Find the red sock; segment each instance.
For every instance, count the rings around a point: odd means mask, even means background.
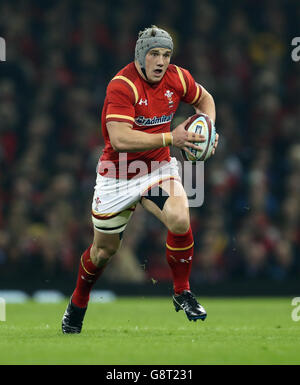
[[[194,241],[191,226],[186,233],[182,234],[176,234],[168,231],[166,247],[166,255],[168,263],[172,271],[174,290],[175,294],[179,294],[186,290],[190,290],[189,279],[190,274],[191,270],[194,246]]]
[[[104,270],[105,266],[101,267],[100,268],[94,265],[90,258],[90,250],[92,246],[91,244],[90,247],[82,254],[79,266],[78,275],[77,280],[76,287],[72,295],[72,302],[77,306],[83,308],[87,306],[89,299],[90,292],[92,287],[99,277]]]

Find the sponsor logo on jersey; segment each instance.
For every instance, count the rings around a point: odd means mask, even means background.
[[[139,126],[151,126],[163,124],[171,122],[172,119],[174,115],[174,113],[169,114],[171,115],[163,115],[160,117],[156,117],[150,118],[142,116],[139,116],[135,118],[135,123]]]

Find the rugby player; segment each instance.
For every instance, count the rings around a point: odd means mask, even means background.
[[[204,142],[204,137],[198,134],[188,133],[185,128],[189,118],[170,131],[171,122],[181,101],[190,104],[197,113],[204,112],[215,122],[215,104],[213,98],[204,87],[197,83],[186,69],[170,63],[173,50],[173,41],[168,32],[155,26],[151,26],[140,32],[135,46],[135,60],[119,71],[108,84],[101,120],[105,146],[97,167],[97,176],[92,206],[92,218],[94,229],[94,241],[81,256],[76,286],[63,317],[62,324],[62,333],[80,333],[87,308],[91,289],[109,262],[120,246],[122,235],[138,203],[160,220],[168,230],[166,242],[166,258],[172,273],[174,290],[173,301],[176,311],[183,309],[189,320],[205,319],[207,315],[205,309],[197,300],[190,289],[189,279],[192,265],[194,240],[190,222],[188,200],[180,178],[176,159],[170,156],[170,145],[186,151],[190,148],[199,149],[195,142]],[[213,154],[219,141],[217,137]]]

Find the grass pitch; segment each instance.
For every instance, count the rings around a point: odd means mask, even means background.
[[[80,335],[63,335],[61,331],[61,319],[68,301],[57,304],[41,304],[33,302],[22,304],[6,304],[6,322],[0,322],[0,364],[68,364],[127,365],[186,365],[221,364],[300,364],[300,323],[292,320],[291,315],[293,308],[291,304],[292,298],[254,298],[232,299],[201,298],[201,302],[208,312],[206,321],[189,322],[182,311],[176,313],[170,298],[121,298],[113,302],[100,304],[91,303],[86,314],[83,330]]]

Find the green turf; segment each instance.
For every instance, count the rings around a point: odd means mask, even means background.
[[[6,322],[0,322],[0,364],[124,364],[173,364],[177,365],[222,364],[300,364],[300,322],[293,321],[291,317],[292,308],[291,303],[292,298],[228,299],[202,298],[201,302],[209,313],[206,321],[189,322],[183,312],[176,313],[169,298],[122,298],[111,303],[101,304],[91,303],[87,312],[83,330],[80,335],[62,335],[60,327],[62,315],[66,306],[66,302],[58,304],[41,304],[30,302],[23,304],[6,304]]]

